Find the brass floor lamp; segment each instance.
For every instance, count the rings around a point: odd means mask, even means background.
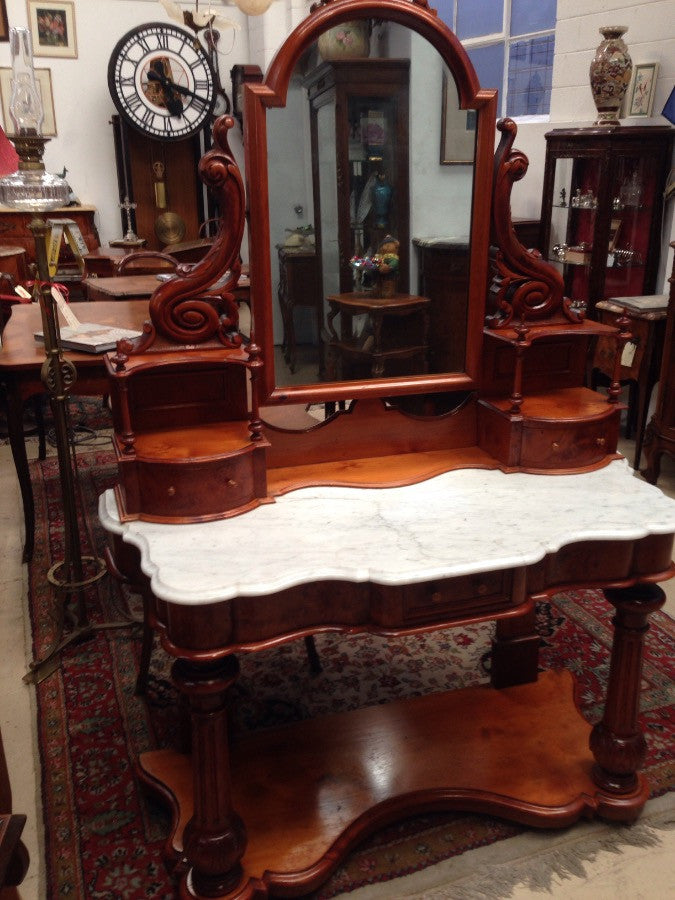
[[[47,138],[41,136],[42,106],[35,82],[30,31],[24,27],[12,27],[10,31],[10,48],[12,59],[12,89],[9,111],[17,133],[8,136],[15,146],[19,159],[17,172],[0,179],[0,199],[8,206],[35,213],[29,226],[34,239],[37,270],[33,298],[40,306],[45,346],[45,359],[42,367],[41,378],[49,398],[53,418],[65,527],[63,559],[53,564],[47,572],[47,579],[55,590],[55,639],[44,657],[31,663],[23,681],[40,682],[59,666],[62,652],[67,646],[85,640],[100,628],[119,628],[138,624],[133,620],[90,625],[85,599],[85,590],[106,575],[105,563],[99,556],[83,556],[78,505],[79,486],[75,445],[70,421],[69,396],[77,378],[75,365],[63,355],[60,339],[58,310],[50,275],[47,254],[47,237],[50,229],[41,214],[67,204],[69,189],[64,179],[46,172],[42,159]],[[71,626],[66,629],[67,617]]]

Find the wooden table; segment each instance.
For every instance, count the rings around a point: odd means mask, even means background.
[[[45,358],[44,347],[35,341],[33,334],[42,328],[39,306],[35,304],[19,304],[15,308],[2,336],[3,343],[0,352],[0,379],[4,384],[9,438],[22,496],[25,526],[24,562],[31,560],[34,546],[34,503],[24,437],[23,416],[25,405],[30,398],[46,392],[40,376],[42,364]],[[147,300],[136,300],[125,303],[110,301],[92,303],[86,302],[76,304],[77,315],[81,322],[92,322],[139,330],[149,313]],[[67,351],[65,355],[76,365],[77,379],[71,390],[72,395],[101,396],[108,392],[108,381],[102,355]]]
[[[385,374],[385,363],[390,360],[408,360],[417,356],[420,360],[420,367],[404,374],[419,374],[428,370],[428,339],[430,298],[406,294],[396,294],[390,297],[358,292],[347,292],[328,296],[329,310],[327,320],[331,349],[344,359],[368,361],[369,377],[378,378]],[[369,317],[369,331],[357,338],[353,332],[352,323],[353,317],[364,314]],[[333,320],[340,314],[340,334],[336,331]],[[350,374],[342,373],[342,377],[354,377]]]
[[[146,274],[111,277],[90,277],[83,280],[83,285],[87,299],[91,302],[114,301],[149,298],[162,282],[158,279],[156,274]]]
[[[146,274],[142,275],[127,275],[112,277],[93,277],[83,280],[83,286],[88,300],[92,302],[103,301],[125,301],[149,298],[162,283],[155,274]],[[235,300],[248,303],[249,299],[250,287],[249,276],[243,272],[234,291]]]
[[[554,476],[466,468],[400,488],[314,487],[296,490],[243,514],[218,521],[174,525],[121,520],[112,489],[99,497],[99,518],[110,536],[116,568],[139,585],[149,606],[149,619],[174,659],[172,676],[192,712],[192,758],[166,749],[141,755],[139,774],[172,808],[174,825],[164,851],[168,865],[182,877],[180,897],[303,896],[318,887],[360,837],[397,818],[424,810],[459,809],[496,815],[537,827],[566,827],[583,816],[597,814],[616,821],[633,821],[648,798],[648,785],[638,772],[646,749],[638,718],[642,649],[648,615],[663,604],[664,593],[654,582],[671,577],[675,503],[634,475],[626,460],[615,460],[595,471]],[[238,675],[236,656],[321,632],[407,634],[489,619],[497,620],[489,685],[432,694],[324,716],[228,741],[228,694]],[[553,593],[578,585],[601,588],[616,611],[604,715],[592,729],[575,705],[574,676],[566,670],[538,673],[534,602]]]

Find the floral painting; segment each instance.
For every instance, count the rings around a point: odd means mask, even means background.
[[[28,13],[33,42],[34,56],[41,56],[77,57],[74,9],[74,2],[49,2],[49,0],[28,0]]]

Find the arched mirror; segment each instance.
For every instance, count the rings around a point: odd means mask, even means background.
[[[480,90],[473,68],[457,39],[426,4],[404,0],[337,0],[319,7],[293,32],[277,54],[262,85],[246,85],[246,151],[251,227],[251,288],[255,337],[265,360],[260,399],[262,403],[332,401],[358,396],[385,396],[471,389],[476,383],[485,305],[496,92]]]

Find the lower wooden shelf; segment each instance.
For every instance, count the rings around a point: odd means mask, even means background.
[[[245,896],[255,886],[257,897],[278,892],[293,897],[314,889],[329,876],[345,855],[363,836],[400,817],[429,810],[458,809],[502,816],[535,827],[564,827],[593,812],[619,821],[636,819],[648,795],[643,779],[630,795],[610,796],[595,785],[591,776],[593,759],[588,746],[591,728],[575,706],[573,676],[567,671],[543,673],[537,682],[499,690],[484,686],[414,698],[327,716],[247,736],[232,749],[231,775],[234,807],[245,823],[248,842],[242,862],[244,879],[230,897]],[[192,813],[192,773],[189,757],[164,749],[141,755],[139,763],[141,778],[170,804],[174,815],[173,832],[166,847],[171,866],[179,865],[183,855],[182,832]]]

